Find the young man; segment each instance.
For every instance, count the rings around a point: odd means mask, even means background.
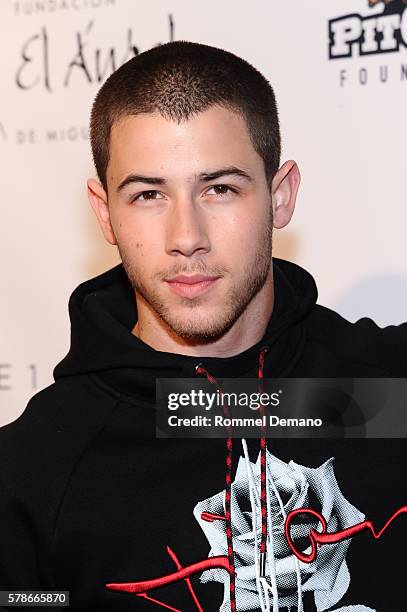
[[[294,160],[280,164],[280,131],[274,94],[268,81],[248,63],[224,50],[182,41],[156,47],[127,62],[106,80],[95,100],[91,117],[91,144],[99,181],[88,179],[88,198],[107,241],[118,248],[123,263],[76,288],[69,303],[72,331],[70,352],[54,370],[55,383],[33,396],[23,415],[0,431],[0,589],[69,590],[71,608],[202,611],[253,610],[400,610],[405,565],[397,552],[405,524],[398,518],[378,542],[371,534],[355,535],[351,548],[349,537],[321,546],[314,559],[301,560],[301,554],[310,554],[310,526],[322,530],[317,516],[303,518],[285,535],[288,512],[304,507],[320,512],[331,534],[361,523],[367,514],[379,528],[405,501],[404,440],[272,439],[267,450],[265,440],[159,439],[155,432],[156,378],[196,378],[216,386],[219,378],[404,377],[407,372],[407,323],[382,329],[367,317],[353,324],[317,303],[317,290],[313,277],[298,265],[272,257],[272,229],[287,226],[293,213],[301,176]],[[289,545],[292,536],[297,553]]]

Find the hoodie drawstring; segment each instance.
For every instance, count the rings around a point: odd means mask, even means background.
[[[267,446],[263,422],[264,408],[263,404],[260,402],[261,427],[260,454],[260,471],[261,489],[260,493],[261,507],[261,532],[260,555],[260,577],[265,577],[266,552],[267,532],[267,505],[266,482],[266,454]],[[270,350],[268,346],[264,346],[260,351],[259,358],[258,376],[259,388],[259,394],[263,393],[264,365],[264,356],[266,352]]]
[[[227,545],[229,567],[230,583],[230,600],[231,612],[236,612],[236,596],[235,579],[236,575],[234,557],[231,512],[231,493],[232,471],[233,445],[232,430],[230,426],[227,426],[226,450],[225,499],[225,513]],[[267,532],[267,505],[266,482],[266,453],[267,447],[263,423],[261,427],[260,458],[260,471],[261,489],[260,493],[261,509],[261,532],[260,555],[260,576],[265,577],[265,571]],[[267,344],[260,349],[258,371],[259,393],[263,393],[264,365],[264,355],[271,349]],[[211,375],[201,362],[195,368],[197,374],[204,374],[208,381],[215,385],[221,394],[221,388],[217,379]],[[224,404],[222,396],[222,406],[223,412],[226,418],[230,418],[229,407]],[[260,401],[260,413],[262,418],[264,413],[264,407]]]

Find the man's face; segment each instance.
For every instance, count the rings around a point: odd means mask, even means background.
[[[266,182],[263,160],[254,149],[243,117],[221,107],[214,106],[181,124],[164,119],[159,113],[124,118],[112,127],[110,145],[110,158],[107,175],[110,222],[126,273],[136,293],[138,308],[145,307],[180,337],[190,342],[207,342],[220,337],[232,326],[266,282],[272,283],[271,257],[272,253],[272,211],[271,194]],[[217,279],[197,285],[174,284],[168,281],[179,275],[191,276],[198,274]]]

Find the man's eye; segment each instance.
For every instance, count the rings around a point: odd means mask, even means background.
[[[227,185],[221,184],[211,186],[206,193],[208,193],[211,189],[215,190],[215,195],[219,195],[221,196],[226,195],[230,192],[231,193],[237,193],[237,191]]]
[[[160,192],[156,190],[146,190],[148,191],[144,191],[133,198],[132,199],[131,201],[141,200],[141,201],[145,200],[149,200],[160,199],[162,198],[156,197]]]

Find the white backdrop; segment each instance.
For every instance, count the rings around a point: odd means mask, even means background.
[[[86,198],[86,178],[94,175],[88,137],[88,116],[94,96],[111,71],[132,56],[134,45],[139,52],[171,39],[186,39],[222,47],[244,57],[264,73],[275,89],[282,123],[283,159],[294,158],[299,163],[303,180],[295,216],[288,227],[275,233],[275,255],[297,262],[315,275],[319,290],[319,302],[340,312],[352,321],[370,315],[380,326],[407,320],[406,180],[407,20],[399,15],[383,18],[384,2],[370,9],[367,0],[255,0],[249,3],[238,0],[205,0],[205,6],[183,0],[25,0],[2,0],[0,5],[1,87],[0,118],[1,194],[0,425],[15,419],[24,410],[29,397],[52,382],[52,369],[69,349],[68,298],[77,284],[119,263],[117,250],[104,242]],[[357,15],[349,22],[333,22],[335,38],[331,54],[342,55],[350,49],[351,57],[329,58],[329,21],[350,14]],[[350,44],[365,28],[365,45]],[[375,30],[383,32],[381,44],[374,40]]]

